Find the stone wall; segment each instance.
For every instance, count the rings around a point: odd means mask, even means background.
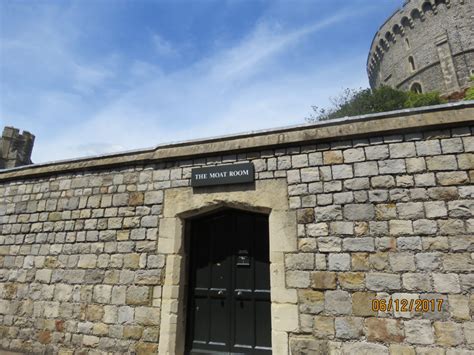
[[[474,352],[474,263],[473,259],[474,245],[474,126],[464,125],[438,130],[418,129],[396,134],[379,134],[322,142],[318,141],[209,155],[144,164],[139,162],[122,167],[94,168],[87,172],[56,172],[36,176],[13,178],[9,175],[0,185],[0,348],[34,353],[83,354],[129,353],[148,354],[157,353],[159,348],[163,282],[167,268],[165,255],[158,246],[159,224],[162,215],[164,190],[190,185],[191,167],[249,161],[255,165],[256,180],[283,179],[287,182],[289,207],[296,212],[298,245],[296,251],[284,254],[286,289],[296,291],[297,325],[288,340],[291,354],[468,354]],[[373,299],[392,303],[422,299],[443,300],[440,311],[372,311]],[[454,110],[445,113],[446,123],[461,114]],[[427,115],[414,115],[419,122],[428,122]],[[281,349],[274,349],[275,354],[286,353]]]
[[[373,40],[368,58],[367,68],[371,87],[375,88],[385,85],[408,91],[414,83],[420,83],[423,92],[437,91],[444,94],[458,91],[469,86],[469,77],[474,69],[473,53],[474,49],[474,27],[472,19],[474,8],[472,0],[445,0],[441,1],[415,0],[410,0],[400,9],[395,12],[380,28]],[[409,62],[409,57],[413,58],[414,70]],[[439,42],[441,37],[445,37],[445,44]]]

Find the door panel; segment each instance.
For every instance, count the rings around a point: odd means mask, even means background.
[[[191,225],[189,289],[186,350],[190,354],[271,354],[270,284],[269,271],[268,220],[266,216],[233,210],[228,210],[193,221]]]

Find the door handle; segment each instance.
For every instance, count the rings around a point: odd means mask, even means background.
[[[242,292],[240,291],[238,291],[237,294],[238,297],[242,296]]]
[[[219,296],[223,296],[224,295],[224,291],[223,290],[219,290],[218,293]]]

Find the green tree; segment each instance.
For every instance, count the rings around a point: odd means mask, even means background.
[[[338,96],[330,99],[332,107],[326,109],[312,106],[313,112],[305,119],[311,122],[339,118],[349,116],[353,116],[380,112],[384,112],[406,108],[419,107],[438,104],[445,102],[437,93],[429,93],[423,94],[412,92],[406,92],[389,87],[384,86],[374,90],[361,88],[357,90],[353,89],[346,89]]]

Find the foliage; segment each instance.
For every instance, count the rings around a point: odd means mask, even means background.
[[[406,92],[384,86],[374,90],[366,89],[361,88],[357,90],[353,89],[346,89],[338,96],[330,99],[332,107],[328,109],[320,108],[316,106],[312,106],[313,112],[306,120],[311,122],[339,118],[344,117],[383,112],[407,108],[419,107],[438,104],[445,102],[436,92],[432,93],[421,94],[413,92]]]
[[[464,100],[474,100],[474,76],[471,76],[470,78],[470,82],[472,83],[470,88],[467,90],[465,95]]]

